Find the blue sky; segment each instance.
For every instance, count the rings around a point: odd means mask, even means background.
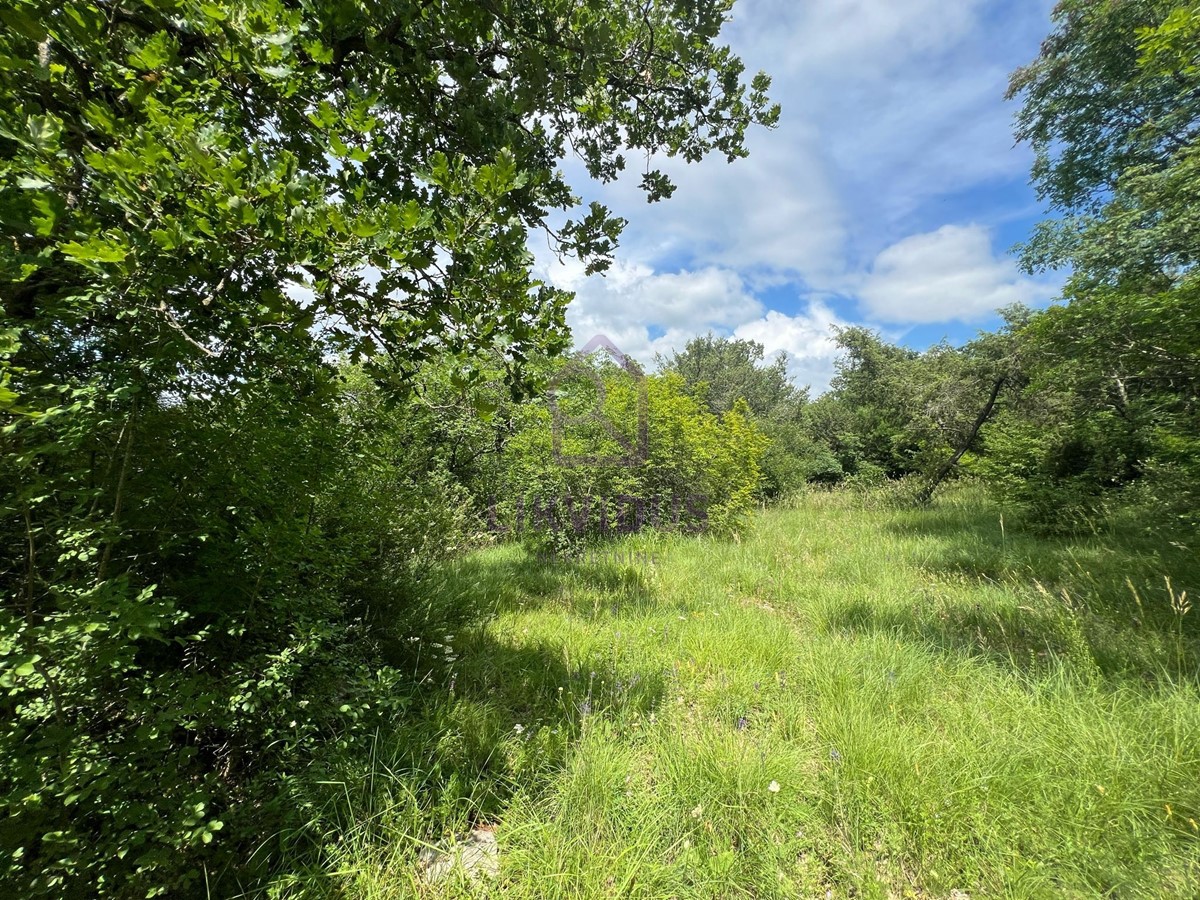
[[[568,175],[585,201],[598,200],[629,221],[615,265],[605,277],[584,277],[579,264],[557,261],[535,245],[541,272],[551,283],[578,292],[567,318],[580,345],[599,332],[645,363],[706,331],[757,340],[770,352],[787,351],[793,376],[818,392],[828,385],[836,355],[830,336],[835,325],[864,324],[919,350],[944,337],[958,343],[998,323],[993,310],[1012,301],[1043,307],[1057,294],[1061,279],[1019,274],[1009,250],[1046,214],[1028,183],[1031,151],[1015,146],[1011,128],[1017,105],[1003,99],[1009,73],[1033,59],[1050,26],[1051,0],[739,0],[722,37],[741,54],[750,73],[762,69],[774,77],[772,96],[784,109],[777,130],[756,129],[748,136],[749,158],[730,165],[718,157],[690,166],[671,160],[656,161],[679,185],[672,200],[647,205],[637,186],[638,172],[612,185],[591,184],[580,166],[567,164]]]

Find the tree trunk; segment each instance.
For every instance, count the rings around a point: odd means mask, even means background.
[[[918,495],[918,502],[925,505],[930,502],[935,491],[973,444],[981,428],[992,415],[1000,392],[1007,379],[1001,375],[994,383],[987,402],[976,418],[970,431],[963,443],[947,461],[942,464],[929,482]]]

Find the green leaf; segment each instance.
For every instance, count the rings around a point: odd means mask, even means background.
[[[128,255],[129,249],[119,244],[108,242],[98,237],[94,237],[83,243],[72,242],[59,245],[60,252],[70,258],[80,262],[114,263],[123,261]]]
[[[40,150],[50,152],[58,150],[58,140],[61,133],[61,124],[55,117],[43,115],[30,115],[27,120],[27,129],[34,145]]]
[[[47,31],[43,22],[14,7],[11,3],[6,3],[0,10],[0,18],[6,25],[30,40],[39,43],[44,40],[47,35]]]
[[[165,67],[172,61],[175,51],[170,38],[166,32],[158,32],[147,40],[145,44],[136,52],[130,55],[129,62],[134,68],[146,71],[156,71]]]

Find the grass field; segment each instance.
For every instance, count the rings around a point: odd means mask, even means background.
[[[448,568],[436,602],[476,611],[477,618],[425,650],[413,673],[429,679],[419,710],[393,734],[380,735],[369,773],[346,781],[341,808],[321,812],[329,822],[322,871],[279,885],[282,896],[587,898],[874,897],[1200,897],[1200,699],[1196,618],[1186,607],[1200,589],[1197,548],[1127,531],[1051,541],[1025,532],[979,496],[961,489],[927,510],[907,510],[845,494],[815,494],[762,514],[740,542],[646,534],[605,549],[624,560],[538,561],[514,546],[482,551]],[[418,880],[417,851],[478,824],[495,826],[502,858],[499,880],[428,887]]]

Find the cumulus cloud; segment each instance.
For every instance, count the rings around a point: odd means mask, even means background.
[[[909,234],[959,219],[963,213],[944,214],[937,201],[977,187],[1012,182],[1023,207],[1032,199],[1024,183],[1031,159],[1028,149],[1013,147],[1011,120],[1014,110],[1002,100],[1009,71],[1031,58],[1045,29],[1049,0],[1037,0],[1015,11],[994,0],[965,0],[949,5],[937,0],[741,0],[724,35],[752,71],[762,67],[774,77],[773,97],[783,105],[783,119],[776,130],[751,129],[746,138],[751,157],[731,164],[716,156],[692,166],[670,159],[652,161],[674,178],[680,188],[669,202],[647,205],[636,185],[636,172],[614,185],[588,185],[581,166],[568,165],[568,174],[589,199],[599,199],[630,221],[621,252],[625,258],[656,269],[715,266],[735,269],[751,286],[792,283],[811,292],[842,292],[881,248]]]
[[[791,0],[755,0],[735,7],[731,38],[740,51],[760,51],[786,72],[812,73],[839,70],[847,79],[875,77],[903,64],[909,57],[940,52],[965,37],[973,27],[983,0],[960,0],[952,5],[939,0],[815,0],[801,4]]]
[[[1019,274],[1012,259],[994,256],[988,230],[980,225],[961,226],[947,225],[933,232],[910,236],[881,251],[857,292],[865,313],[881,321],[907,323],[930,323],[954,320],[967,321],[976,320],[1012,303],[1032,304],[1049,299],[1053,292],[1049,287]]]
[[[618,262],[604,278],[584,276],[581,265],[570,260],[542,264],[542,275],[557,286],[577,293],[568,311],[568,321],[578,347],[600,333],[610,338],[618,348],[650,367],[659,353],[665,356],[682,349],[690,339],[709,333],[759,342],[769,357],[783,350],[788,355],[790,376],[800,385],[811,384],[815,393],[825,390],[832,376],[837,350],[833,340],[836,327],[848,324],[821,301],[812,301],[794,316],[766,309],[734,271],[718,267],[659,274],[644,265]]]
[[[1029,150],[1012,146],[1011,109],[1002,99],[1008,73],[1035,56],[1054,0],[1033,0],[1017,9],[995,0],[810,0],[740,0],[723,35],[752,71],[763,68],[774,76],[773,97],[783,105],[782,124],[774,130],[753,129],[746,135],[750,158],[730,164],[718,156],[690,166],[672,158],[648,163],[670,173],[680,188],[669,202],[645,204],[636,173],[612,185],[591,185],[579,163],[566,163],[567,177],[588,200],[598,200],[629,220],[616,264],[606,278],[585,278],[579,265],[552,263],[541,268],[552,283],[579,293],[567,316],[580,343],[602,332],[643,363],[682,347],[689,338],[709,331],[757,340],[771,352],[787,350],[796,381],[826,387],[837,355],[830,326],[843,324],[857,302],[858,320],[899,333],[908,325],[975,322],[1012,301],[1038,304],[1055,293],[1047,284],[1020,276],[1012,262],[994,253],[988,227],[1031,219],[1037,202],[1026,184]],[[827,299],[771,310],[758,299],[788,297]]]
[[[731,270],[713,266],[671,273],[656,273],[647,265],[618,261],[604,277],[585,277],[578,262],[556,262],[543,266],[544,276],[556,286],[577,292],[568,310],[568,323],[580,345],[596,334],[605,334],[625,352],[648,365],[657,353],[680,349],[689,338],[711,331],[726,335],[740,324],[762,315],[765,307],[747,289],[740,276]]]
[[[735,330],[734,336],[740,339],[753,340],[763,345],[767,355],[773,356],[783,351],[787,354],[789,375],[797,385],[809,385],[814,396],[826,390],[834,373],[834,363],[840,352],[835,342],[836,327],[848,325],[822,302],[812,301],[804,312],[790,316],[773,309],[760,319],[745,323]]]
[[[621,246],[622,258],[657,267],[667,260],[683,260],[693,267],[719,266],[733,267],[750,279],[771,275],[822,277],[840,272],[848,224],[836,188],[835,168],[825,159],[826,145],[819,131],[801,117],[791,116],[775,131],[748,134],[750,158],[730,163],[717,155],[690,166],[676,159],[655,159],[651,164],[667,173],[679,188],[671,200],[649,205],[632,177],[603,187],[592,185],[583,192],[598,199],[629,221]],[[566,167],[572,183],[583,186],[587,179],[581,167],[573,164]]]

